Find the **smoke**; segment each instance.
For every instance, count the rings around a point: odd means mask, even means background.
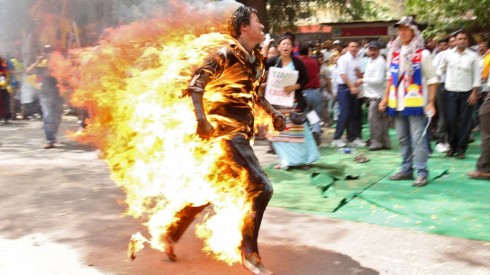
[[[11,56],[15,55],[28,63],[42,47],[43,44],[51,44],[59,48],[75,47],[79,46],[83,47],[95,45],[106,29],[128,24],[135,21],[148,20],[155,17],[175,16],[175,14],[169,14],[172,10],[168,6],[184,6],[191,12],[196,12],[204,10],[222,16],[223,12],[236,9],[240,4],[233,0],[214,1],[210,0],[102,0],[0,0],[0,56]],[[72,41],[58,41],[62,39]]]

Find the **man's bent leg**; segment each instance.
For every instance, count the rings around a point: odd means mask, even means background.
[[[165,252],[168,256],[169,260],[174,261],[176,260],[176,256],[174,252],[173,245],[174,243],[178,242],[186,230],[190,225],[193,221],[197,214],[203,211],[204,208],[208,206],[207,204],[198,207],[192,206],[187,206],[178,212],[176,216],[178,220],[171,225],[168,229],[166,234],[162,236],[162,240],[165,245]]]

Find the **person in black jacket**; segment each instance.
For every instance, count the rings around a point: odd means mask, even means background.
[[[290,93],[294,91],[295,95],[296,107],[297,111],[303,112],[306,107],[306,103],[304,98],[302,92],[303,87],[307,84],[308,80],[307,70],[301,60],[297,58],[292,56],[292,54],[294,43],[294,37],[290,35],[283,35],[277,42],[279,52],[279,56],[267,59],[266,64],[266,71],[271,67],[287,68],[291,68],[293,70],[297,70],[299,74],[299,77],[296,84],[289,86],[285,87],[285,92]]]
[[[287,106],[274,106],[279,110],[289,117],[290,122],[286,130],[276,136],[271,138],[273,148],[280,160],[279,168],[300,167],[304,169],[309,168],[309,165],[319,158],[319,153],[316,142],[309,128],[308,124],[303,121],[294,121],[294,114],[305,112],[307,105],[303,94],[303,90],[308,82],[309,76],[306,68],[303,62],[299,59],[292,56],[294,41],[294,37],[290,35],[285,35],[278,40],[279,57],[268,59],[266,63],[266,69],[273,67],[279,67],[285,69],[298,71],[298,79],[295,84],[284,87],[284,92],[289,94],[294,92],[294,97],[295,101],[293,107]]]

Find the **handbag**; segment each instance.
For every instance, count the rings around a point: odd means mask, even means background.
[[[302,125],[306,122],[307,118],[307,113],[305,112],[299,112],[291,111],[289,115],[291,122],[296,125]]]

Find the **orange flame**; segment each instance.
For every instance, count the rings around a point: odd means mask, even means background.
[[[127,214],[136,217],[144,217],[151,237],[147,239],[140,233],[133,235],[129,248],[131,255],[142,248],[145,242],[149,242],[154,249],[165,250],[161,237],[175,220],[176,213],[188,205],[203,205],[211,202],[214,210],[213,215],[206,215],[196,229],[197,235],[205,240],[205,251],[213,253],[217,258],[230,264],[240,261],[241,232],[251,207],[246,195],[245,187],[239,183],[246,181],[247,173],[230,159],[222,142],[206,142],[195,136],[196,123],[191,101],[186,98],[180,98],[182,90],[186,88],[194,70],[201,65],[207,56],[229,41],[230,37],[219,33],[225,32],[225,20],[237,6],[224,12],[222,8],[218,14],[205,9],[193,9],[174,0],[169,10],[174,16],[133,23],[116,29],[108,30],[106,35],[96,47],[71,51],[68,59],[58,55],[50,66],[59,81],[72,89],[71,102],[77,106],[82,106],[90,111],[89,125],[82,134],[74,135],[80,142],[96,145],[109,165],[112,179],[126,192]],[[211,90],[206,96],[214,96]]]

